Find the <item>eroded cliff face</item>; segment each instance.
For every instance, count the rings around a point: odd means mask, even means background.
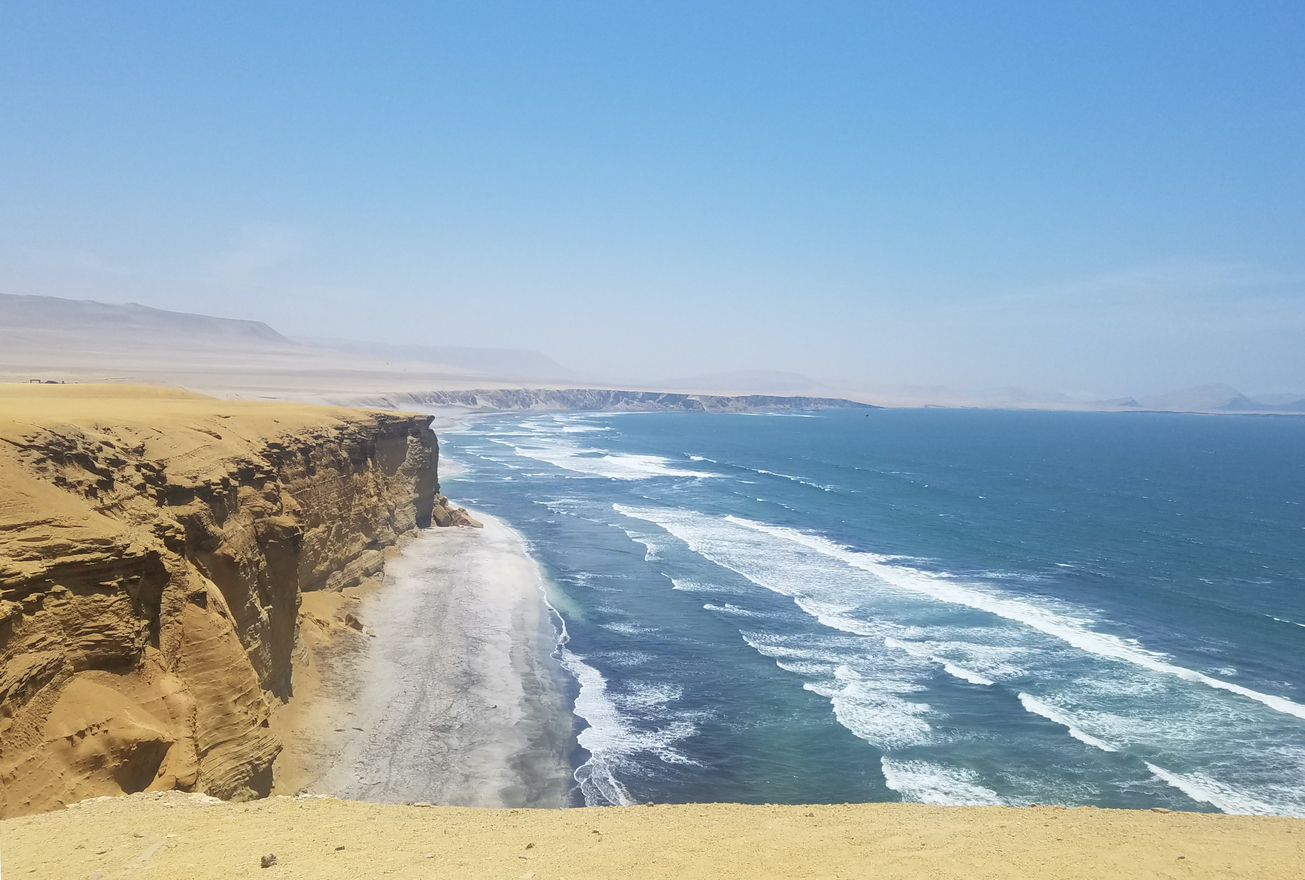
[[[291,667],[300,598],[307,591],[345,589],[382,572],[386,549],[417,528],[458,519],[437,494],[437,444],[424,416],[292,405],[220,401],[184,393],[92,386],[39,390],[8,387],[0,398],[0,817],[35,812],[97,795],[174,788],[239,800],[268,794],[279,744],[267,726],[271,706],[291,696]]]

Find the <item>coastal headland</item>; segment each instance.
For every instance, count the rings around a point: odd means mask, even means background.
[[[175,788],[239,800],[268,795],[273,785],[272,764],[284,745],[269,727],[274,707],[292,697],[292,667],[302,596],[315,593],[338,596],[376,580],[392,547],[430,522],[466,519],[438,496],[436,439],[424,416],[290,404],[221,401],[179,390],[106,385],[0,385],[0,729],[0,817],[40,812],[93,796]],[[354,622],[343,616],[323,620],[326,626],[346,630]]]

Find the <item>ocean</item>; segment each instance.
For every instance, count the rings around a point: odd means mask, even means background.
[[[1064,804],[1305,816],[1305,418],[924,409],[820,412],[799,415],[667,413],[494,416],[441,435],[442,454],[466,469],[443,484],[455,501],[498,515],[522,534],[545,576],[577,726],[573,803],[591,805],[654,802],[829,803],[902,800],[935,804]]]

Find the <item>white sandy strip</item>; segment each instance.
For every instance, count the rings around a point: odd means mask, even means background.
[[[556,641],[545,603],[540,573],[519,535],[498,520],[477,512],[485,528],[429,529],[386,565],[386,584],[365,600],[359,615],[373,638],[359,668],[358,695],[338,762],[325,774],[326,788],[336,796],[384,802],[427,801],[438,804],[472,806],[563,806],[570,784],[569,751],[573,744],[573,722],[559,686],[563,673],[551,655]]]

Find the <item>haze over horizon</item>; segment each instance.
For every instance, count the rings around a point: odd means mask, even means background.
[[[300,10],[231,3],[220,9],[36,5],[7,11],[0,33],[0,193],[0,293],[93,299],[266,322],[288,336],[536,350],[585,375],[651,380],[734,371],[791,371],[829,382],[1040,388],[1111,398],[1221,382],[1250,393],[1305,390],[1305,170],[1305,7],[1289,3],[934,4],[913,9],[848,3],[672,3],[646,7],[572,3],[394,3],[358,10],[335,4]]]

